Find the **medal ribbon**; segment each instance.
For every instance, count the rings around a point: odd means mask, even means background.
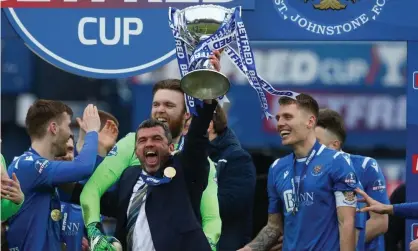
[[[303,166],[303,168],[298,182],[296,182],[296,157],[294,153],[293,154],[293,176],[294,184],[292,181],[292,183],[294,199],[294,203],[293,214],[294,214],[298,211],[300,203],[300,193],[303,189],[303,179],[306,174],[308,168],[310,163],[311,163],[321,147],[321,145],[317,140],[314,145],[310,151],[306,160]],[[296,187],[295,189],[295,185],[294,183],[296,183]]]

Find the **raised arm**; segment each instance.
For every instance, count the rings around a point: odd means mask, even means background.
[[[183,170],[185,175],[186,181],[191,182],[197,182],[206,184],[209,172],[208,163],[208,151],[209,141],[207,135],[207,130],[217,104],[215,100],[209,105],[205,100],[203,107],[197,106],[198,116],[194,116],[191,122],[188,133],[185,137],[184,147],[180,155]]]
[[[100,222],[100,200],[103,195],[120,177],[125,169],[130,166],[134,155],[135,141],[135,133],[130,133],[119,141],[115,146],[111,152],[112,154],[106,157],[100,165],[96,169],[85,185],[80,196],[80,204],[82,208],[84,222],[86,226],[93,222]]]

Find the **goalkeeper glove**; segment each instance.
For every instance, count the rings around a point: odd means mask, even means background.
[[[101,223],[97,222],[93,222],[95,223],[90,223],[87,227],[87,234],[89,239],[91,251],[116,251],[116,249],[112,244],[113,241],[117,241],[117,239],[112,237],[108,237],[103,234],[103,231]]]

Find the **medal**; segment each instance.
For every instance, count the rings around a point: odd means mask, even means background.
[[[51,211],[51,216],[52,220],[57,221],[59,221],[61,218],[61,214],[60,210],[56,209],[55,209]]]
[[[172,167],[168,167],[164,169],[164,176],[171,179],[176,175],[176,170]]]

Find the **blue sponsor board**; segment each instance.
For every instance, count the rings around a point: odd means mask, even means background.
[[[371,92],[392,89],[405,90],[407,79],[406,67],[407,57],[406,42],[286,42],[251,42],[254,51],[257,71],[262,77],[277,88],[286,86],[290,88],[326,89],[339,91],[352,90],[364,92]],[[151,72],[143,76],[134,77],[134,81],[139,83],[166,78],[179,77],[178,66],[174,60],[157,71]],[[238,85],[248,85],[248,79],[232,64],[227,56],[221,58],[222,72]]]

